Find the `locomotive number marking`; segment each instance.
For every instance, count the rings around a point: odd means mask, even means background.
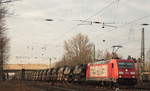
[[[106,77],[107,75],[107,65],[100,65],[96,66],[90,66],[90,77]]]

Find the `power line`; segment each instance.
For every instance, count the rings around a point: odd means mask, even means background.
[[[139,51],[140,54],[140,48],[135,48],[137,49],[131,50],[130,49],[128,53],[133,53]],[[144,48],[147,49],[149,48]]]
[[[105,10],[111,6],[116,2],[118,1],[119,3],[119,0],[114,0],[116,1],[113,0],[113,1],[103,8],[101,10],[90,16],[84,20],[78,20],[81,21],[85,22],[84,21],[86,22],[90,22],[91,25],[93,22],[88,21],[86,21],[93,17],[101,13]],[[80,23],[77,25],[85,25],[81,23]],[[103,24],[104,26],[104,23],[100,22],[99,23],[99,24]],[[104,15],[102,14],[100,15],[98,16],[100,16]]]
[[[84,20],[87,20],[93,17],[102,12],[106,9],[110,7],[114,2],[113,0],[111,3],[106,6],[96,13],[89,17]],[[54,40],[58,39],[63,36],[65,35],[63,34],[67,34],[66,33],[71,31],[72,30],[73,30],[80,25],[78,24],[74,26],[70,29],[64,33],[60,36],[54,39]],[[117,1],[118,0],[116,0],[116,1]]]
[[[118,2],[116,2],[116,5],[114,5],[115,12],[114,10],[115,14],[117,14],[118,13],[119,2],[120,0],[118,0]],[[114,18],[113,18],[113,22],[115,22],[117,15],[114,16]],[[116,6],[116,7],[115,6]],[[116,8],[116,9],[115,8]]]
[[[120,27],[122,27],[120,28],[127,26],[125,25],[129,25],[136,22],[144,19],[150,17],[150,15],[146,15],[146,16],[141,17],[133,20],[125,24],[117,26],[118,27],[110,30],[106,30],[109,32],[114,30]],[[94,38],[97,37],[96,35]],[[105,33],[101,34],[102,35]]]
[[[86,19],[84,20],[87,20],[99,14],[104,11],[104,10],[108,8],[115,3],[113,0],[112,2],[103,8],[99,11],[94,14]],[[117,1],[119,0],[115,0]]]
[[[146,15],[146,16],[141,17],[133,20],[129,22],[119,26],[116,26],[118,27],[110,30],[107,30],[107,32],[110,32],[117,29],[119,27],[126,27],[124,26],[129,25],[136,22],[144,19],[150,17],[150,15]],[[74,26],[69,30],[64,33],[65,34],[69,31],[74,29],[79,26],[77,25]],[[127,42],[122,43],[120,44],[125,44],[129,43],[128,40]],[[100,34],[103,35],[107,33],[102,33],[104,34]],[[99,35],[95,36],[94,38],[98,36]],[[64,36],[63,34],[62,36]],[[60,35],[60,37],[61,37],[61,36]],[[93,38],[92,37],[92,39],[93,39]]]
[[[94,14],[91,16],[85,19],[85,21],[97,15],[98,14],[99,14],[105,10],[106,9],[113,5],[114,3],[119,1],[120,0],[117,0],[113,1],[99,11]],[[55,40],[60,39],[58,38],[65,36],[63,35],[71,31],[72,30],[73,30],[81,24],[82,23],[78,24],[72,27],[72,28],[65,32],[60,36],[52,40]],[[104,26],[110,26],[108,25],[104,24],[106,25]],[[102,14],[101,13],[101,15],[102,15]],[[112,30],[111,29],[111,31],[112,31]]]
[[[150,17],[150,15],[146,15],[146,16],[141,17],[133,20],[129,22],[122,25],[116,27],[126,27],[124,26],[129,25],[133,23],[144,19]],[[99,11],[93,15],[89,17],[86,19],[84,20],[87,20],[97,15],[98,14],[99,14],[104,11],[104,10],[108,8],[113,4],[114,4],[114,1],[112,1],[112,2]],[[76,25],[72,27],[72,28],[65,32],[60,36],[54,39],[54,40],[59,39],[59,38],[65,36],[63,35],[71,31],[72,30],[73,30],[80,25]],[[115,29],[108,30],[108,32],[112,31],[117,29],[118,28],[113,28]],[[116,1],[115,0],[115,2],[116,2]],[[118,6],[117,5],[117,7],[118,7]],[[104,34],[104,33],[103,32],[103,34]],[[101,35],[102,35],[102,34],[101,33]],[[95,35],[95,37],[96,37],[96,36]]]
[[[129,25],[127,24],[132,24],[133,23],[144,19],[150,17],[150,13],[149,15],[144,16],[133,20],[126,24]]]
[[[65,32],[58,37],[52,40],[56,40],[60,38],[65,36],[65,34],[73,30],[78,26],[80,25],[76,25],[74,26],[70,29]]]

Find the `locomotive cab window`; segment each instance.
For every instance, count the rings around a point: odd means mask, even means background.
[[[118,62],[119,68],[134,68],[134,64],[133,63],[121,62],[119,64]]]

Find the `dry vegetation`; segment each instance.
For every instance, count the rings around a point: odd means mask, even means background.
[[[56,62],[56,66],[69,65],[73,66],[74,65],[81,64],[85,64],[92,61],[93,59],[93,44],[89,42],[88,36],[80,34],[77,35],[70,40],[64,42],[64,52],[65,50],[64,55],[62,59],[62,60],[57,63]]]
[[[3,81],[5,82],[0,82],[0,91],[44,91],[46,90],[41,90],[41,89],[33,87],[31,87],[32,85],[31,84],[33,83],[29,82],[17,81]],[[28,85],[26,83],[30,84],[30,86],[26,86]],[[41,84],[40,82],[39,84]],[[52,89],[52,91],[53,91],[53,90]]]
[[[149,49],[146,54],[147,59],[145,63],[145,71],[149,71],[150,73],[150,49]]]
[[[118,58],[122,57],[117,54],[115,52],[113,56],[112,53],[106,50],[107,51],[99,51],[101,50],[96,51],[96,53],[93,52],[95,52],[94,50],[94,44],[89,42],[88,36],[84,35],[80,33],[78,34],[70,40],[64,42],[64,51],[65,51],[62,59],[60,59],[62,60],[58,62],[54,65],[57,67],[64,66],[64,65],[68,65],[73,66],[79,64],[86,64],[90,62],[96,61],[98,59],[111,59],[112,57],[116,58],[120,57]]]
[[[0,0],[0,79],[1,81],[4,77],[3,70],[3,63],[4,65],[7,61],[8,57],[8,48],[9,50],[8,43],[9,39],[7,37],[6,33],[6,29],[5,24],[6,26],[5,21],[5,16],[7,13],[6,7],[3,5],[5,4],[12,1],[8,0]]]
[[[150,62],[145,62],[145,68],[144,68],[146,72],[150,72]]]

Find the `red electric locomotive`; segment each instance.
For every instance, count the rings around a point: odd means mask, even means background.
[[[91,63],[87,65],[86,76],[86,80],[98,81],[103,82],[109,82],[123,84],[136,84],[137,81],[136,76],[136,70],[134,65],[134,61],[133,60],[129,60],[115,59],[110,59],[112,60],[104,61],[100,61],[93,63]]]

